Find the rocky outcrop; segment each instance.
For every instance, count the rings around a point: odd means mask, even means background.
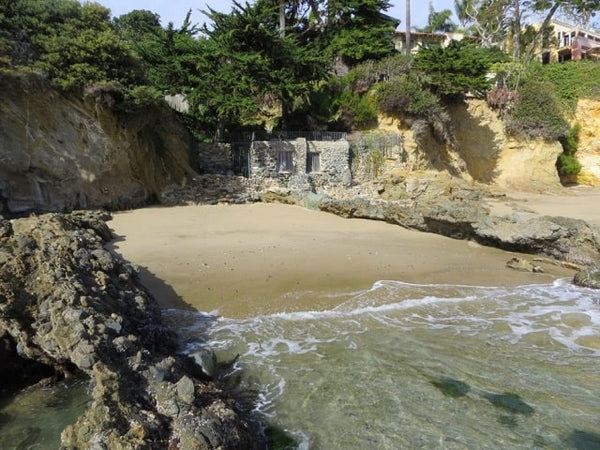
[[[573,280],[574,284],[585,287],[596,289],[600,289],[600,266],[597,265],[589,268],[578,271],[575,275]]]
[[[152,108],[124,113],[117,113],[121,92],[102,85],[88,89],[83,97],[62,94],[51,88],[43,78],[32,74],[15,73],[0,75],[0,162],[0,214],[21,213],[31,211],[56,211],[100,207],[111,209],[127,208],[142,205],[158,197],[159,193],[168,185],[181,182],[188,176],[193,174],[192,144],[187,131],[174,119],[174,112],[168,109]]]
[[[526,141],[517,140],[506,135],[503,120],[482,100],[470,99],[464,103],[448,106],[451,127],[455,142],[450,145],[442,140],[436,139],[430,129],[419,127],[417,121],[411,125],[404,120],[390,117],[379,117],[378,130],[384,133],[395,133],[401,136],[402,150],[396,158],[388,158],[386,165],[394,167],[401,167],[406,171],[439,170],[464,179],[492,185],[506,189],[515,189],[534,192],[544,191],[561,188],[560,180],[556,168],[556,161],[562,150],[560,143],[540,140]]]
[[[583,266],[600,263],[600,231],[583,221],[562,217],[551,217],[516,211],[509,215],[492,215],[485,205],[486,199],[493,194],[485,187],[478,187],[461,180],[437,174],[414,176],[416,175],[396,176],[382,182],[378,189],[380,196],[356,196],[349,193],[342,198],[327,196],[319,201],[318,206],[320,210],[347,217],[381,220],[415,230],[435,233],[459,239],[470,239],[486,245],[518,252],[544,256],[557,260]]]
[[[0,222],[0,339],[3,360],[0,372],[4,373],[19,360],[33,361],[54,371],[55,375],[86,374],[92,381],[91,403],[85,414],[62,433],[62,443],[67,448],[199,448],[241,449],[261,447],[251,423],[246,419],[235,401],[220,389],[191,358],[177,353],[177,338],[174,332],[162,324],[160,311],[155,301],[141,285],[133,268],[104,249],[103,244],[112,236],[105,222],[107,214],[76,212],[68,215],[52,214]]]
[[[378,120],[377,132],[385,134],[397,134],[402,145],[396,155],[386,155],[390,164],[401,167],[405,170],[413,171],[428,170],[445,171],[455,176],[470,178],[467,165],[458,147],[435,131],[433,126],[422,120],[416,120],[405,117],[394,117],[379,115]]]

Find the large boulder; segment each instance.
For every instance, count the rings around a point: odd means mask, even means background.
[[[600,289],[600,266],[589,267],[589,268],[578,271],[575,275],[573,280],[574,284],[585,287],[596,289]]]
[[[158,304],[141,285],[134,268],[104,249],[103,244],[110,236],[105,213],[77,212],[68,215],[54,214],[0,222],[0,339],[6,355],[16,348],[19,357],[67,373],[86,374],[92,381],[92,400],[87,412],[61,435],[65,448],[109,448],[120,449],[143,448],[211,448],[234,449],[257,448],[262,444],[253,426],[236,404],[191,358],[177,353],[178,342],[175,333],[163,324]],[[2,374],[14,367],[3,363],[0,367]]]

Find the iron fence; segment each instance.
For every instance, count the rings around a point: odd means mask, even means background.
[[[291,140],[299,138],[304,138],[308,140],[321,141],[326,141],[347,140],[347,132],[319,131],[295,131],[287,130],[285,131],[274,131],[270,133],[263,131],[246,132],[237,134],[231,136],[230,142],[247,142],[258,141],[281,140]]]

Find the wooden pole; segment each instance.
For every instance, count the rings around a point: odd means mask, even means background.
[[[410,6],[410,0],[406,0],[406,43],[405,41],[406,49],[406,55],[410,57],[411,51],[411,22],[410,17],[411,19]]]

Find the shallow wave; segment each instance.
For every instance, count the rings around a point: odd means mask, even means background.
[[[193,340],[201,336],[209,336],[219,346],[226,345],[249,332],[268,336],[280,328],[293,329],[292,323],[300,324],[303,331],[299,341],[286,339],[279,333],[267,342],[263,341],[260,345],[250,345],[249,351],[270,354],[277,349],[298,353],[314,351],[316,343],[329,342],[337,336],[365,332],[373,322],[407,330],[425,324],[432,328],[454,327],[464,331],[481,332],[483,328],[495,327],[501,329],[500,324],[506,325],[510,331],[504,338],[516,343],[536,333],[540,333],[559,344],[575,351],[588,351],[600,356],[600,312],[594,291],[575,286],[564,278],[551,284],[526,285],[514,287],[492,287],[440,284],[416,284],[390,280],[382,280],[375,283],[371,289],[356,294],[349,300],[331,310],[317,311],[285,312],[243,319],[230,319],[212,314],[174,310],[165,311],[165,315],[175,321],[180,332]],[[335,335],[322,338],[325,329],[335,331]],[[310,335],[311,329],[318,329],[319,338]],[[218,337],[226,331],[231,336],[224,340]],[[533,339],[531,345],[538,346]]]
[[[301,448],[367,448],[430,447],[441,442],[449,448],[528,448],[542,443],[546,448],[561,448],[563,435],[578,426],[595,430],[593,418],[600,414],[593,393],[600,381],[597,359],[600,354],[600,315],[595,292],[572,285],[567,279],[548,284],[502,287],[412,284],[383,279],[332,310],[272,314],[239,320],[198,313],[171,310],[164,314],[176,323],[189,349],[208,341],[225,360],[239,353],[244,373],[260,393],[257,409],[268,419],[298,438]],[[440,401],[439,390],[465,388],[462,403]],[[501,424],[491,402],[516,410],[501,415]],[[518,419],[519,411],[533,412],[534,419]],[[341,437],[338,430],[348,430]]]

